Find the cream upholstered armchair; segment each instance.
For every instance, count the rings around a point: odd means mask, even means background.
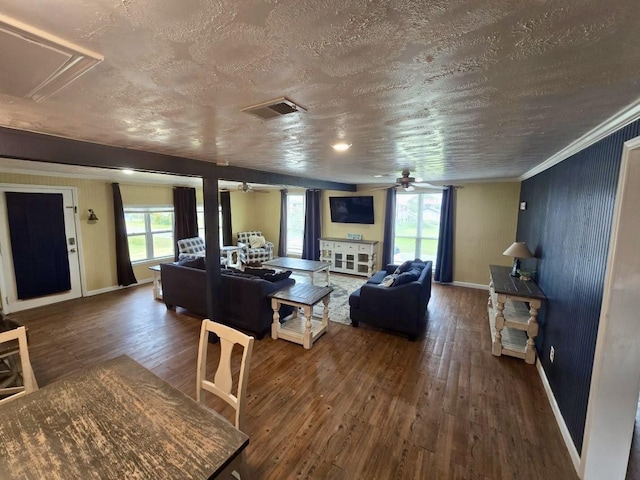
[[[274,259],[273,258],[273,251],[274,245],[272,242],[266,241],[261,231],[250,231],[246,232],[238,232],[237,236],[238,242],[238,247],[240,247],[240,261],[244,264],[255,264]]]

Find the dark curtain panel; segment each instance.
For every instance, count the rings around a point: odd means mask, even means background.
[[[305,226],[304,230],[302,258],[310,260],[318,260],[320,255],[319,239],[321,236],[321,210],[322,190],[307,190],[305,196],[305,201],[306,205],[305,212]]]
[[[196,204],[196,193],[195,188],[185,187],[177,187],[173,189],[174,211],[174,244],[175,258],[177,261],[179,253],[177,243],[178,240],[195,237],[198,235],[198,230]]]
[[[118,183],[112,183],[114,212],[115,230],[115,236],[116,258],[118,285],[126,286],[137,283],[131,264],[123,206],[121,195]]]
[[[434,279],[439,282],[444,283],[451,283],[453,280],[453,248],[454,226],[455,187],[449,186],[443,191],[438,245]]]
[[[221,191],[220,194],[220,202],[222,214],[222,223],[223,245],[228,246],[232,245],[235,243],[232,237],[231,207],[230,196],[230,191]]]
[[[387,189],[385,214],[384,233],[383,244],[382,265],[383,269],[387,265],[392,264],[394,260],[394,248],[395,226],[396,194],[395,186],[391,188]]]
[[[287,221],[288,217],[287,204],[287,190],[285,189],[280,190],[281,195],[280,212],[280,227],[279,236],[278,257],[285,257],[287,249],[286,239],[287,235]]]
[[[18,299],[28,299],[67,291],[71,289],[69,258],[65,229],[63,194],[56,194],[6,192],[7,211],[12,254]]]

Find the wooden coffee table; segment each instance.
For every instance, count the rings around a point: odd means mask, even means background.
[[[329,269],[331,265],[329,262],[316,261],[286,257],[281,257],[268,261],[262,263],[262,265],[277,268],[294,271],[297,271],[309,274],[312,286],[313,282],[314,273],[324,271],[326,276],[326,283],[328,287],[330,284],[330,278]]]
[[[310,349],[315,341],[323,334],[328,331],[328,308],[332,287],[321,287],[305,284],[296,284],[281,290],[270,294],[273,309],[272,338],[276,339],[280,338],[303,345],[304,349]],[[279,310],[282,304],[294,306],[294,313],[281,325]],[[318,320],[313,318],[313,306],[321,301],[324,305],[322,319]],[[298,317],[298,308],[303,308],[304,316]]]

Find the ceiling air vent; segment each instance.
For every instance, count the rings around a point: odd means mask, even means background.
[[[268,120],[300,111],[302,112],[306,112],[306,110],[285,97],[280,97],[280,98],[242,109],[242,111],[256,116],[263,120]]]
[[[39,102],[58,91],[102,61],[103,57],[41,30],[4,15],[0,15],[0,66],[0,93],[13,96],[30,98]]]

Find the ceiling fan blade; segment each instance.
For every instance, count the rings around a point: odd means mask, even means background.
[[[413,186],[418,189],[421,190],[444,190],[445,187],[440,185],[435,185],[428,183],[424,182],[420,182],[418,183],[414,183]]]

